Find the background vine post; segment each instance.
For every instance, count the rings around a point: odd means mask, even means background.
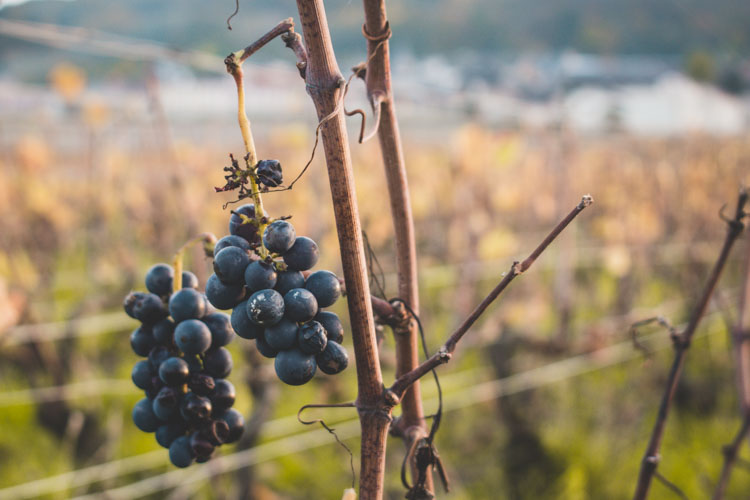
[[[386,175],[394,233],[398,286],[398,296],[406,302],[415,314],[419,314],[419,299],[416,250],[414,227],[403,148],[399,131],[391,85],[389,46],[390,29],[387,17],[385,0],[364,0],[364,18],[363,33],[367,39],[368,57],[365,79],[369,99],[377,117],[376,124],[383,164]],[[410,448],[413,441],[421,439],[427,432],[418,380],[404,394],[401,400],[402,414],[395,424],[405,440],[406,448]],[[417,324],[410,316],[393,328],[396,348],[396,378],[412,370],[419,364]],[[428,491],[433,491],[432,474],[428,470],[425,486]],[[416,474],[416,459],[411,459],[412,476]]]

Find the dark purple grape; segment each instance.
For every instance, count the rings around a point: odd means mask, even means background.
[[[199,286],[199,281],[196,275],[189,271],[182,271],[182,288],[190,288],[197,289]]]
[[[171,387],[163,387],[158,393],[154,400],[153,399],[152,408],[154,413],[161,421],[170,421],[174,416],[178,414],[179,406],[179,402],[182,394],[177,390]]]
[[[199,431],[204,437],[207,440],[213,445],[218,446],[224,443],[229,436],[229,425],[224,420],[217,418],[208,421],[208,422],[200,427]],[[224,410],[220,411],[215,413],[223,414]]]
[[[268,358],[275,358],[279,351],[270,346],[266,341],[263,334],[260,334],[256,339],[256,346],[260,354]]]
[[[160,367],[158,369],[159,377],[167,386],[174,386],[181,385],[187,382],[190,375],[189,367],[187,362],[181,358],[177,357],[170,357],[162,362]]]
[[[214,391],[216,383],[213,377],[209,375],[200,373],[192,373],[189,378],[188,385],[189,389],[194,393],[201,396],[209,396]]]
[[[191,288],[183,288],[174,293],[169,300],[169,311],[176,324],[189,319],[198,319],[202,317],[206,314],[206,300],[203,294]]]
[[[271,188],[279,186],[283,181],[282,167],[279,161],[274,159],[270,159],[268,160],[260,160],[256,166],[256,175],[257,173],[259,183],[267,187]]]
[[[223,378],[229,375],[231,372],[233,365],[232,357],[228,350],[222,347],[213,350],[207,351],[204,357],[204,371],[215,378]]]
[[[146,324],[152,324],[167,316],[168,312],[165,307],[160,297],[152,293],[132,292],[125,297],[123,305],[125,310],[128,315]]]
[[[277,272],[277,280],[274,289],[278,291],[283,296],[292,289],[297,288],[304,288],[305,282],[304,275],[299,271],[293,271],[289,270],[285,271]]]
[[[266,289],[254,293],[248,300],[246,306],[247,313],[250,320],[259,325],[266,326],[272,325],[280,321],[284,316],[284,299],[276,290]]]
[[[206,284],[206,296],[211,305],[218,309],[225,310],[232,309],[244,299],[245,295],[245,291],[244,286],[240,284],[236,285],[229,285],[222,283],[216,275],[212,274],[209,278]]]
[[[236,398],[236,394],[234,386],[228,380],[222,379],[217,379],[215,388],[209,397],[212,403],[214,413],[221,413],[233,406]]]
[[[211,333],[212,340],[211,345],[211,349],[224,346],[228,344],[234,339],[235,333],[232,328],[229,315],[217,312],[205,316],[201,319],[208,327]]]
[[[202,322],[196,319],[188,319],[178,324],[175,330],[175,341],[178,348],[185,354],[200,354],[206,351],[210,347],[211,341],[211,333],[207,326]]]
[[[189,393],[183,398],[180,410],[181,414],[185,420],[190,423],[197,424],[206,420],[210,417],[212,410],[211,402],[208,398],[191,393]]]
[[[330,271],[324,270],[319,270],[309,275],[305,283],[305,288],[311,292],[315,297],[320,308],[328,307],[332,305],[337,301],[341,294],[341,285],[337,276]]]
[[[145,284],[148,291],[158,296],[163,296],[170,295],[172,291],[172,286],[174,271],[172,267],[167,264],[161,263],[151,267],[146,274],[145,280]]]
[[[244,419],[238,411],[234,409],[229,409],[220,416],[219,418],[227,423],[229,430],[229,435],[224,441],[224,443],[232,443],[239,440],[244,430]]]
[[[293,349],[279,352],[275,359],[274,365],[276,373],[280,380],[289,385],[302,385],[312,379],[316,371],[316,361],[313,355],[306,354],[297,349]]]
[[[260,290],[273,288],[275,286],[277,279],[277,274],[272,264],[259,260],[249,264],[246,268],[244,274],[244,278],[245,284],[250,292],[253,293]]]
[[[196,431],[191,434],[190,439],[190,443],[191,449],[194,455],[199,458],[205,457],[209,457],[213,453],[215,446],[198,431]]]
[[[215,244],[214,251],[214,258],[222,249],[229,247],[237,247],[243,250],[250,251],[251,247],[247,240],[239,236],[233,235],[227,235],[222,238]]]
[[[151,328],[145,325],[142,325],[132,332],[130,339],[131,349],[139,356],[146,357],[156,344],[152,334]]]
[[[179,436],[171,444],[169,448],[169,457],[172,464],[181,468],[185,468],[192,464],[194,457],[190,444],[190,440],[188,436]]]
[[[231,235],[240,236],[252,244],[261,242],[258,234],[258,230],[256,225],[250,222],[243,224],[242,218],[236,214],[241,214],[251,219],[255,217],[255,206],[251,203],[240,207],[231,214],[229,225],[229,231]]]
[[[343,326],[339,318],[335,313],[328,311],[320,311],[313,319],[321,324],[326,331],[326,335],[329,341],[333,341],[339,344],[342,343],[344,336]]]
[[[174,339],[173,337],[175,325],[173,321],[169,318],[164,318],[153,325],[152,331],[155,341],[164,346],[171,347],[174,343]]]
[[[250,263],[250,259],[248,251],[235,247],[230,246],[223,249],[216,255],[213,264],[214,271],[217,277],[225,284],[229,284],[238,285],[243,283],[245,270]]]
[[[324,350],[327,343],[327,338],[324,329],[321,324],[315,321],[311,321],[300,326],[298,332],[298,345],[300,350],[306,354],[315,355],[322,352]]]
[[[290,249],[283,255],[283,259],[290,270],[304,271],[313,268],[319,259],[319,250],[317,245],[312,239],[302,236],[296,238],[294,243]]]
[[[141,389],[147,389],[151,387],[151,378],[156,374],[150,362],[146,360],[141,360],[136,363],[132,369],[131,376],[133,382],[135,386]]]
[[[165,448],[169,448],[173,441],[181,436],[184,436],[187,431],[187,427],[182,419],[177,419],[160,426],[155,433],[156,440],[158,444]]]
[[[326,374],[332,375],[342,372],[348,365],[348,355],[346,349],[335,341],[329,340],[324,351],[316,355],[317,366]]]
[[[152,403],[149,399],[145,398],[137,402],[132,411],[132,419],[136,426],[143,432],[155,432],[156,430],[162,423],[154,413],[152,407]]]
[[[254,339],[263,334],[263,327],[256,324],[250,320],[247,310],[247,300],[237,305],[233,310],[230,317],[231,326],[237,335],[246,339]]]
[[[298,326],[295,322],[284,317],[280,322],[265,329],[264,336],[266,343],[276,351],[290,349],[296,346]]]
[[[150,386],[144,390],[145,393],[148,399],[153,400],[158,394],[161,389],[165,386],[163,382],[160,378],[157,373],[156,375],[152,377]]]
[[[263,242],[265,247],[273,253],[282,254],[286,253],[293,245],[295,241],[296,235],[294,228],[291,223],[283,220],[277,220],[266,227],[263,236]]]
[[[309,290],[302,288],[297,288],[291,290],[285,294],[283,299],[284,305],[284,316],[289,319],[296,322],[305,322],[311,320],[316,314],[318,310],[318,305],[315,297]]]

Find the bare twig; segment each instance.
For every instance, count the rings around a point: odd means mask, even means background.
[[[750,416],[746,416],[743,420],[742,424],[731,444],[723,448],[724,461],[719,480],[714,493],[713,500],[719,500],[723,499],[730,479],[732,469],[737,461],[740,449],[750,429]]]
[[[654,425],[647,449],[642,461],[635,493],[633,499],[638,500],[643,500],[647,497],[651,482],[655,474],[660,459],[659,452],[668,414],[670,409],[684,363],[685,357],[693,336],[706,310],[720,276],[725,266],[731,249],[744,228],[743,221],[746,215],[744,208],[749,195],[743,190],[739,194],[734,219],[727,220],[728,226],[727,235],[719,256],[713,268],[697,304],[693,308],[690,320],[684,331],[674,339],[675,357],[669,375],[666,387],[660,405],[657,419]]]
[[[229,57],[234,57],[236,64],[241,64],[248,58],[259,50],[275,38],[281,36],[294,28],[294,23],[291,17],[279,22],[279,23],[265,34],[244,49],[231,54]]]
[[[490,293],[475,309],[454,332],[442,347],[434,355],[411,371],[397,378],[389,390],[399,397],[416,381],[434,368],[449,361],[458,342],[495,299],[503,292],[514,278],[526,271],[552,242],[573,220],[580,212],[593,203],[593,198],[589,195],[585,195],[579,204],[552,230],[538,247],[522,262],[517,261],[513,263],[510,270]]]

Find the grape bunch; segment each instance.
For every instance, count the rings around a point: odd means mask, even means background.
[[[154,432],[158,444],[168,449],[171,462],[178,467],[187,467],[194,461],[201,463],[208,460],[217,446],[237,441],[243,433],[244,423],[242,415],[232,407],[235,400],[235,387],[226,379],[233,366],[231,354],[225,347],[235,336],[228,315],[214,310],[209,304],[205,295],[197,290],[198,280],[194,274],[185,271],[182,275],[183,288],[172,294],[174,270],[166,264],[156,264],[147,272],[145,281],[148,292],[132,292],[124,299],[125,312],[142,323],[130,336],[131,347],[136,354],[147,359],[136,362],[132,372],[132,380],[137,387],[144,390],[146,396],[133,407],[132,417],[135,424],[143,432]]]
[[[205,293],[210,303],[218,309],[232,309],[231,324],[237,335],[246,339],[255,339],[258,351],[267,358],[275,358],[274,366],[279,379],[290,385],[303,385],[311,379],[318,368],[326,374],[337,374],[348,366],[348,354],[343,345],[343,328],[337,314],[321,309],[333,305],[341,294],[341,286],[336,274],[324,270],[309,272],[319,260],[318,245],[310,238],[296,235],[294,228],[287,220],[276,220],[267,226],[261,238],[255,218],[255,206],[247,203],[232,214],[229,225],[230,234],[217,241],[214,253],[214,272],[208,280]],[[270,254],[261,259],[259,249],[262,245]]]

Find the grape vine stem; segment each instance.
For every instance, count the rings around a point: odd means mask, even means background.
[[[634,496],[634,500],[646,500],[652,480],[655,476],[660,459],[659,451],[669,412],[692,338],[707,308],[722,272],[727,262],[730,251],[744,229],[743,221],[746,216],[744,208],[748,200],[748,193],[743,189],[739,195],[734,218],[726,221],[728,225],[727,234],[718,258],[712,270],[700,296],[692,311],[688,324],[683,332],[673,337],[675,354],[666,385],[660,404],[657,416],[646,451],[642,459]]]
[[[249,57],[275,38],[291,30],[294,25],[292,18],[288,18],[282,21],[256,41],[243,49],[232,53],[224,59],[227,71],[231,74],[236,84],[238,100],[238,121],[246,152],[245,160],[247,168],[251,171],[249,177],[251,191],[255,206],[255,218],[258,228],[258,234],[262,235],[267,223],[261,195],[256,176],[253,170],[258,160],[250,123],[246,113],[245,104],[244,75],[241,64]],[[269,253],[261,241],[259,248],[261,258],[265,258]]]
[[[435,354],[414,369],[397,378],[388,391],[400,398],[411,385],[436,367],[449,361],[458,343],[470,328],[489,306],[508,286],[515,278],[530,268],[537,259],[567,226],[587,207],[593,203],[593,198],[589,195],[584,195],[581,200],[571,211],[546,237],[524,261],[520,262],[516,261],[498,284],[482,301],[451,335],[445,343]]]

